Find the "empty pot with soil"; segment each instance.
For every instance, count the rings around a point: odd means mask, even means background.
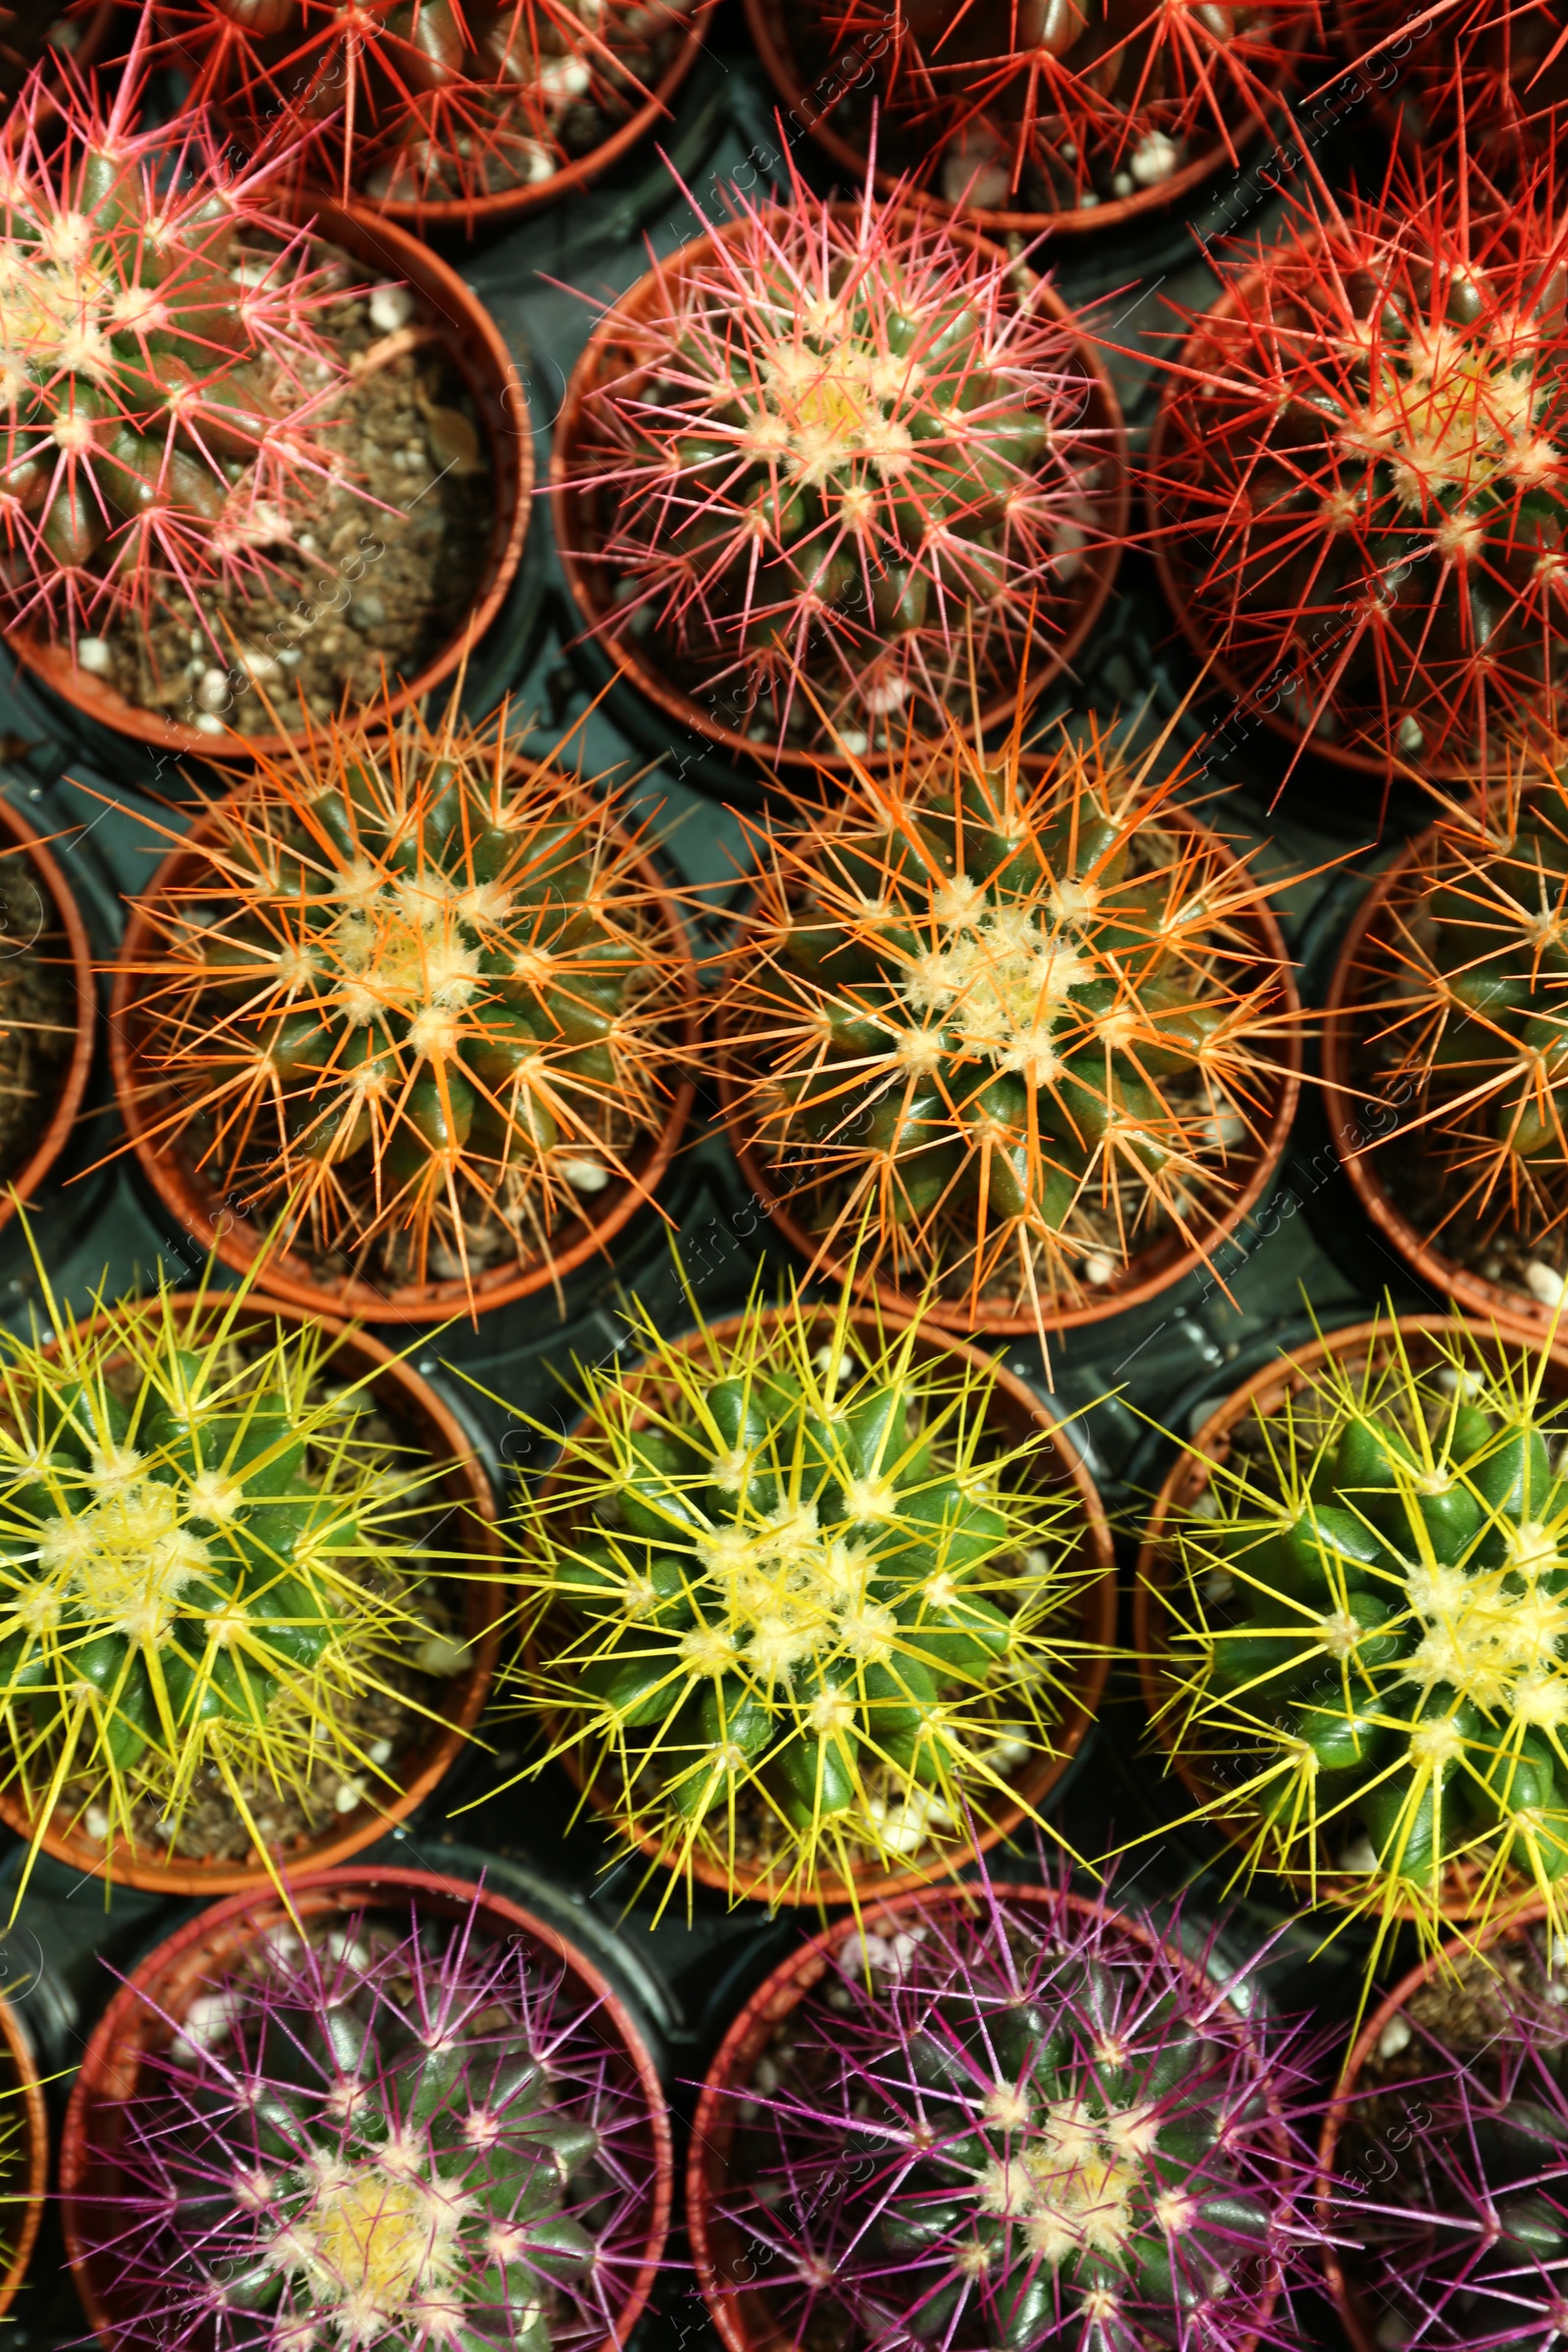
[[[644,1308],[630,1322],[642,1362],[588,1371],[573,1400],[583,1409],[540,1496],[516,1522],[516,1546],[530,1638],[501,1700],[532,1723],[619,1836],[670,1874],[661,1901],[685,1880],[780,1905],[857,1900],[946,1872],[1034,1818],[1093,1722],[1114,1637],[1114,1576],[1105,1518],[1076,1449],[1022,1384],[983,1354],[913,1324],[884,1324],[842,1293],[836,1306],[761,1305],[672,1342]]]
[[[302,206],[272,165],[232,182],[200,118],[137,130],[142,76],[129,71],[106,112],[73,95],[52,147],[28,148],[6,228],[12,273],[0,313],[9,371],[3,378],[6,484],[0,572],[10,644],[44,683],[110,727],[172,751],[206,752],[229,732],[266,740],[374,692],[385,672],[416,693],[453,671],[493,615],[519,558],[533,466],[525,399],[498,333],[456,275],[401,231],[333,205]],[[76,285],[77,245],[91,251],[91,277]],[[44,87],[35,75],[21,103],[36,110]]]
[[[481,1708],[497,1649],[491,1494],[463,1432],[426,1385],[368,1337],[234,1292],[124,1301],[75,1323],[43,1277],[44,1306],[57,1337],[42,1345],[6,1334],[0,1376],[0,1511],[9,1556],[0,1567],[0,1816],[30,1844],[90,1873],[167,1891],[222,1892],[361,1849],[409,1813],[442,1777]]]
[[[142,1169],[185,1228],[236,1268],[258,1268],[269,1293],[322,1309],[398,1322],[492,1309],[549,1290],[610,1243],[654,1192],[677,1144],[692,1102],[696,982],[679,910],[650,860],[647,834],[622,829],[620,799],[558,765],[522,759],[507,739],[505,714],[477,729],[460,719],[456,700],[432,719],[379,698],[355,721],[314,732],[209,808],[134,908],[116,971],[111,1053],[121,1107]]]
[[[86,2050],[67,2119],[61,2171],[68,2248],[87,2311],[106,2344],[153,2348],[207,2328],[219,2346],[288,2346],[322,2328],[346,2340],[413,2348],[435,2340],[509,2352],[595,2352],[620,2341],[644,2306],[662,2251],[671,2188],[668,2122],[655,2068],[630,2017],[589,1960],[517,1906],[473,1886],[416,1871],[315,1874],[294,1884],[291,1900],[233,1901],[205,1912],[157,1948],[117,1993]]]

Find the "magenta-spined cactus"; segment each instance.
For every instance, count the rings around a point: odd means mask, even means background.
[[[111,2318],[121,2346],[218,2352],[368,2352],[370,2346],[476,2352],[562,2352],[612,2340],[648,2253],[655,2189],[647,2144],[648,2106],[623,2054],[594,2029],[592,1996],[572,1970],[532,1955],[526,1938],[483,1936],[475,1907],[455,1923],[414,1910],[407,1934],[388,1911],[312,1913],[302,1935],[279,1923],[204,1982],[167,2049],[142,2052],[134,2091],[88,2151],[104,2192],[75,2206],[88,2271],[113,2278]]]
[[[747,2082],[739,2082],[729,2185],[718,2207],[751,2258],[732,2273],[755,2280],[784,2340],[808,2344],[832,2311],[846,2315],[854,2347],[1145,2352],[1153,2343],[1205,2352],[1295,2341],[1290,2305],[1314,2234],[1299,2199],[1308,2171],[1300,2131],[1310,2055],[1300,2032],[1251,2013],[1251,1992],[1218,1966],[1211,1937],[1187,1958],[1147,1919],[1129,1921],[1064,1890],[981,1887],[903,1905],[840,1941],[827,1975],[784,2021]],[[741,2292],[709,2275],[710,2295]]]
[[[1368,2030],[1365,2071],[1338,2113],[1334,2168],[1325,2180],[1329,2224],[1346,2275],[1382,2347],[1438,2352],[1545,2352],[1568,2332],[1568,2026],[1561,1967],[1546,1975],[1541,1946],[1533,1936],[1509,1952],[1493,1949],[1494,1972],[1461,1959],[1457,1980],[1446,1970]]]
[[[254,584],[333,465],[329,411],[349,376],[317,324],[324,305],[342,295],[330,272],[309,266],[304,235],[274,207],[287,154],[233,172],[201,116],[139,130],[145,81],[135,50],[111,105],[35,71],[18,100],[0,172],[0,611],[6,619],[71,638],[115,613],[180,603],[202,626],[201,593]]]

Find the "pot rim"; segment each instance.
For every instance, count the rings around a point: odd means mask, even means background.
[[[423,698],[458,672],[498,613],[518,568],[531,511],[534,482],[534,444],[525,388],[490,313],[450,266],[406,229],[372,211],[307,192],[277,193],[277,214],[308,222],[319,242],[337,244],[368,270],[379,265],[412,287],[423,305],[452,330],[441,342],[480,412],[479,428],[489,447],[497,514],[472,608],[465,621],[434,655],[379,706],[390,718]],[[42,637],[17,624],[6,631],[6,644],[36,678],[76,711],[124,738],[182,758],[205,761],[286,756],[304,740],[300,735],[210,735],[143,709],[78,668],[68,642]],[[516,420],[510,432],[485,424],[485,401],[477,392],[486,372],[491,377],[495,409]]]
[[[1551,1341],[1564,1318],[1521,1291],[1491,1281],[1437,1248],[1403,1212],[1373,1164],[1378,1139],[1365,1140],[1353,1105],[1367,1091],[1351,1082],[1355,1023],[1363,1008],[1353,993],[1357,975],[1355,961],[1371,931],[1421,856],[1445,828],[1440,818],[1406,843],[1392,862],[1373,878],[1344,936],[1327,998],[1321,1039],[1322,1072],[1331,1139],[1362,1210],[1428,1288],[1451,1299],[1467,1313],[1481,1316],[1517,1341],[1544,1345]]]
[[[1165,1635],[1172,1579],[1163,1532],[1177,1503],[1187,1504],[1205,1489],[1216,1454],[1212,1450],[1246,1416],[1255,1398],[1274,1387],[1299,1386],[1324,1358],[1352,1351],[1388,1335],[1396,1319],[1388,1314],[1344,1325],[1276,1354],[1222,1397],[1180,1450],[1150,1508],[1135,1566],[1132,1598],[1132,1642],[1146,1713],[1167,1762],[1190,1795],[1201,1805],[1219,1793],[1178,1743],[1161,1672],[1169,1652]],[[1310,1888],[1311,1906],[1353,1908],[1356,1886],[1365,1885],[1365,1875],[1323,1870],[1309,1876],[1259,1862],[1258,1869],[1299,1893]],[[1460,1334],[1487,1339],[1460,1315],[1400,1313],[1396,1320],[1401,1334]],[[1207,1825],[1234,1848],[1248,1845],[1250,1818],[1207,1817]],[[1470,1917],[1470,1896],[1457,1889],[1444,1894],[1437,1915],[1452,1923]],[[1568,1336],[1562,1347],[1544,1349],[1568,1396]],[[1395,1915],[1406,1923],[1427,1915],[1406,1903]],[[1501,1346],[1520,1346],[1520,1335],[1499,1331],[1494,1335]]]
[[[1547,1918],[1546,1906],[1535,1899],[1491,1922],[1478,1939],[1458,1936],[1417,1964],[1398,1981],[1363,2026],[1346,2057],[1320,2134],[1313,2199],[1322,2227],[1329,2228],[1333,2212],[1333,2184],[1337,2177],[1335,2162],[1342,2130],[1363,2069],[1387,2026],[1405,2005],[1412,1994],[1444,1968]],[[1319,2257],[1337,2312],[1354,2352],[1379,2352],[1370,2330],[1364,2326],[1360,2299],[1332,2241],[1323,2242]]]
[[[56,928],[64,933],[75,1004],[74,1036],[70,1055],[62,1064],[54,1108],[38,1144],[0,1194],[0,1227],[15,1216],[19,1202],[29,1203],[59,1159],[80,1112],[94,1055],[97,1001],[93,959],[88,936],[74,895],[45,836],[4,795],[0,793],[0,835],[9,835],[39,875],[56,910]],[[51,958],[58,968],[68,957]]]
[[[1113,198],[1089,209],[1040,213],[1007,209],[960,208],[918,188],[907,189],[907,199],[945,218],[967,220],[988,235],[1092,235],[1165,212],[1228,168],[1241,172],[1241,156],[1219,139],[1169,179],[1129,198]],[[811,97],[786,40],[774,33],[779,0],[743,0],[748,24],[762,63],[795,122]],[[865,178],[869,155],[827,120],[839,92],[808,126],[810,136],[836,161],[859,179]],[[879,168],[873,179],[878,193],[886,195],[904,188],[901,179]],[[1277,109],[1289,103],[1288,75],[1282,73],[1278,86],[1271,85],[1266,100]],[[1237,149],[1250,149],[1269,134],[1259,119]],[[1286,34],[1294,49],[1304,47],[1306,27],[1304,18]]]
[[[969,1895],[977,1906],[986,1888],[966,1883],[960,1887],[926,1886],[878,1903],[870,1914],[840,1919],[795,1949],[756,1988],[725,2034],[702,2083],[694,2117],[686,2169],[686,2215],[693,2266],[709,2314],[728,2352],[774,2352],[779,2339],[752,2331],[742,2306],[766,2292],[761,2284],[744,2287],[741,2294],[721,2293],[713,2231],[723,2221],[713,2210],[732,2132],[735,2103],[727,2094],[736,2086],[746,2045],[793,2011],[827,1971],[837,1947],[858,1934]],[[1100,1919],[1133,1941],[1175,1961],[1190,1980],[1201,1976],[1206,1990],[1214,1984],[1187,1952],[1105,1900],[1035,1884],[990,1881],[990,1896],[1030,1908],[1066,1908],[1087,1919]],[[1282,2282],[1280,2265],[1273,2263],[1270,2297],[1254,2331],[1236,2350],[1253,2352],[1278,2303]]]
[[[25,2185],[12,2192],[9,2201],[22,2209],[19,2228],[0,2281],[0,2314],[11,2307],[24,2281],[42,2220],[47,2187],[49,2151],[47,2112],[34,2055],[10,2002],[0,1997],[0,2036],[10,2061],[23,2113],[23,2136],[25,2154]]]
[[[467,1490],[455,1508],[467,1511],[474,1557],[491,1563],[488,1575],[460,1574],[470,1661],[453,1681],[462,1697],[442,1720],[425,1724],[406,1752],[402,1788],[378,1806],[368,1797],[349,1816],[278,1862],[278,1873],[291,1884],[294,1867],[322,1872],[345,1862],[406,1821],[445,1778],[478,1720],[495,1673],[503,1621],[502,1550],[494,1492],[471,1442],[446,1401],[401,1356],[366,1331],[255,1291],[236,1321],[242,1329],[250,1313],[293,1328],[316,1327],[333,1342],[333,1361],[344,1364],[358,1349],[374,1370],[368,1391],[389,1380],[406,1422],[432,1427],[451,1453],[445,1482]],[[0,1821],[42,1852],[91,1878],[167,1895],[250,1897],[276,1887],[276,1878],[264,1862],[140,1859],[122,1838],[102,1846],[73,1829],[55,1830],[58,1813],[41,1828],[9,1787],[0,1790]],[[226,1312],[234,1293],[211,1291],[167,1293],[171,1304],[184,1314]],[[120,1309],[102,1311],[75,1324],[85,1334],[116,1321]],[[162,1310],[159,1294],[137,1303],[143,1316]]]
[[[948,1332],[1005,1337],[1040,1336],[1100,1323],[1149,1302],[1214,1256],[1255,1207],[1283,1162],[1302,1088],[1301,1002],[1287,945],[1273,909],[1265,902],[1249,913],[1262,937],[1257,960],[1273,962],[1280,974],[1283,1008],[1295,1021],[1269,1043],[1278,1077],[1278,1098],[1262,1140],[1247,1156],[1254,1162],[1250,1177],[1232,1201],[1217,1203],[1207,1233],[1139,1279],[1106,1287],[1102,1296],[1046,1314],[1039,1323],[1030,1312],[1004,1313],[983,1304],[977,1317],[966,1300],[934,1297],[927,1302],[880,1278],[857,1281],[857,1295],[874,1298],[883,1312],[906,1320],[919,1318]],[[791,1247],[809,1261],[809,1277],[843,1282],[849,1271],[849,1252],[828,1248],[787,1204],[794,1194],[775,1190],[776,1176],[755,1143],[741,1140],[734,1130],[741,1108],[734,1072],[736,1032],[725,1018],[717,1024],[716,1083],[732,1150],[759,1205]],[[1185,830],[1236,867],[1243,863],[1224,838],[1181,808],[1160,810],[1157,821]],[[1129,1262],[1128,1273],[1174,1238],[1167,1233],[1153,1240]],[[743,944],[730,959],[732,965],[747,952]]]
[[[1074,1597],[1086,1648],[1051,1750],[1033,1752],[1008,1779],[1019,1800],[999,1805],[995,1819],[976,1835],[935,1852],[927,1866],[884,1873],[870,1868],[847,1883],[831,1872],[777,1889],[768,1869],[744,1863],[727,1872],[694,1847],[685,1866],[676,1866],[666,1843],[622,1822],[612,1799],[596,1789],[575,1742],[556,1758],[594,1812],[656,1867],[737,1900],[753,1899],[788,1909],[826,1908],[885,1899],[933,1885],[933,1875],[953,1880],[967,1863],[1010,1838],[1063,1776],[1095,1724],[1111,1663],[1119,1592],[1113,1541],[1099,1491],[1065,1428],[1016,1376],[991,1355],[941,1331],[919,1333],[935,1354],[995,1374],[995,1389],[1050,1436],[1055,1483],[1072,1488],[1082,1516],[1080,1542],[1086,1545],[1093,1568]],[[726,1341],[751,1318],[739,1312],[700,1326],[676,1343],[682,1351],[697,1355],[710,1340]],[[848,1328],[876,1331],[893,1340],[908,1325],[856,1304]],[[775,1325],[789,1310],[763,1309],[762,1320]],[[825,1301],[811,1313],[831,1319],[835,1307]],[[560,1465],[548,1475],[541,1494],[549,1494]],[[650,1366],[646,1355],[632,1369],[632,1378]],[[583,1429],[586,1416],[579,1416],[568,1437]]]
[[[672,1076],[663,1122],[627,1156],[636,1172],[632,1180],[615,1179],[612,1204],[559,1254],[537,1260],[531,1268],[498,1266],[493,1283],[449,1278],[384,1293],[357,1276],[334,1288],[287,1271],[293,1251],[270,1251],[268,1234],[243,1215],[221,1208],[216,1217],[208,1204],[218,1197],[149,1126],[132,1083],[131,1059],[137,975],[125,968],[132,957],[157,949],[143,906],[204,856],[217,813],[214,806],[162,860],[142,894],[128,904],[128,918],[114,973],[109,1021],[110,1060],[115,1096],[136,1162],[161,1202],[220,1261],[242,1275],[254,1269],[265,1295],[318,1314],[356,1316],[380,1325],[439,1322],[449,1314],[480,1315],[533,1297],[568,1277],[608,1247],[642,1207],[650,1205],[683,1139],[697,1096],[693,1060],[699,1043],[700,1005],[697,965],[674,899],[646,850],[637,855],[630,869],[650,895],[680,973],[680,997],[670,1007],[671,1027],[680,1031],[671,1049]],[[629,849],[631,839],[617,821],[604,828],[612,840]]]
[[[673,2165],[668,2110],[651,2054],[626,2004],[590,1955],[512,1898],[485,1886],[419,1869],[373,1864],[308,1872],[288,1882],[291,1896],[308,1898],[300,1908],[311,1916],[340,1913],[360,1901],[391,1907],[404,1893],[463,1912],[470,1906],[492,1914],[498,1931],[525,1935],[566,1964],[596,1997],[595,2015],[604,2015],[644,2094],[654,2166],[644,2257],[624,2307],[600,2352],[616,2352],[643,2310],[661,2267],[671,2208]],[[107,2064],[135,2046],[129,2037],[133,2021],[145,2013],[139,1994],[183,1961],[197,1958],[192,1949],[256,1915],[254,1902],[237,1894],[183,1922],[121,1983],[87,2042],[67,2107],[60,2156],[60,2196],[68,2258],[89,2321],[111,2352],[118,2340],[113,2320],[92,2283],[78,2217],[78,2199],[85,2171],[88,2106]],[[286,1919],[289,1908],[273,1890],[274,1909]],[[229,1944],[249,1944],[256,1937],[233,1935]]]
[[[621,636],[599,630],[611,608],[590,595],[589,579],[606,559],[579,551],[575,519],[588,487],[568,471],[588,395],[596,386],[604,355],[641,315],[662,288],[711,252],[715,245],[741,235],[747,223],[735,220],[710,226],[646,271],[603,312],[572,370],[553,434],[549,488],[557,553],[576,615],[586,623],[580,640],[598,645],[621,678],[669,719],[729,754],[747,772],[760,761],[768,768],[805,775],[849,774],[854,763],[847,754],[761,743],[709,716],[697,701],[666,682],[653,662]],[[1063,674],[1096,624],[1110,595],[1126,543],[1132,497],[1126,425],[1108,370],[1070,308],[1043,277],[1032,288],[1031,307],[1072,330],[1073,358],[1102,412],[1106,462],[1114,467],[1114,483],[1103,501],[1107,510],[1092,583],[1079,599],[1070,593],[1064,600],[1072,616],[1059,637],[1041,642],[1039,667],[1032,663],[1015,692],[986,707],[978,718],[982,733],[1011,716],[1026,690]],[[1006,263],[1005,251],[959,220],[944,220],[915,206],[902,205],[894,219],[944,234],[993,261]],[[838,199],[829,208],[836,219],[858,219],[862,208],[858,200]],[[876,770],[899,757],[893,750],[860,754],[858,763]],[[789,205],[773,204],[758,208],[764,219],[790,214]]]

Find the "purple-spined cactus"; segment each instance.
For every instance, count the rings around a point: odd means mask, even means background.
[[[1298,2031],[1250,2015],[1241,1977],[1210,1974],[1211,1944],[1185,1962],[1153,1929],[1048,1889],[1031,1905],[984,1886],[851,1937],[828,1978],[796,2012],[743,2098],[726,2217],[745,2233],[756,2276],[788,2338],[809,2344],[819,2311],[842,2309],[860,2347],[1143,2352],[1153,2343],[1205,2352],[1294,2340],[1289,2302],[1314,2235],[1298,2201],[1308,2169],[1300,2130],[1309,2059]]]
[[[485,1939],[471,1911],[459,1926],[415,1914],[409,1934],[387,1930],[385,1914],[341,1915],[265,1938],[245,1965],[214,1978],[187,2012],[169,2051],[148,2055],[118,2144],[93,2151],[119,2175],[116,2190],[86,2207],[88,2259],[114,2278],[112,2314],[121,2345],[223,2352],[352,2352],[359,2347],[451,2347],[454,2352],[543,2352],[603,2343],[613,2331],[647,2252],[653,2192],[645,2102],[625,2058],[594,2031],[588,1993],[561,1965],[531,1960],[525,1944]]]
[[[1332,2230],[1377,2344],[1388,2352],[1545,2352],[1568,2335],[1568,2016],[1561,2003],[1563,1976],[1539,1977],[1536,1954],[1518,1982],[1505,1967],[1487,1982],[1476,2002],[1474,2033],[1452,2034],[1446,2021],[1465,2015],[1452,2001],[1452,1983],[1438,1981],[1445,1999],[1423,2020],[1419,1999],[1387,2021],[1373,2049],[1406,2071],[1398,2082],[1368,2081],[1347,2101],[1331,2186]]]

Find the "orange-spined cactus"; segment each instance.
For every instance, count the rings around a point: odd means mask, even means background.
[[[1371,67],[1371,76],[1408,142],[1432,148],[1454,145],[1462,132],[1469,154],[1499,170],[1548,154],[1568,119],[1568,11],[1559,0],[1440,0],[1436,7],[1414,10],[1397,0],[1338,0],[1337,15],[1342,47]]]
[[[549,1268],[564,1232],[578,1240],[605,1207],[606,1187],[638,1184],[638,1148],[663,1121],[686,1016],[689,959],[667,903],[648,876],[641,840],[615,827],[612,807],[581,779],[517,756],[506,738],[506,712],[479,729],[461,721],[455,703],[435,721],[371,706],[361,721],[317,730],[209,811],[192,844],[141,903],[143,949],[120,967],[127,985],[125,1081],[138,1129],[187,1160],[210,1193],[239,1212],[281,1212],[293,1247],[386,1284],[466,1279],[503,1261]]]
[[[1044,1325],[1094,1294],[1108,1298],[1133,1259],[1164,1232],[1203,1245],[1278,1117],[1293,1002],[1284,969],[1264,942],[1270,887],[1171,805],[1180,770],[1158,779],[1156,751],[1130,761],[1098,730],[1080,745],[1063,731],[1042,757],[1022,752],[1020,726],[1002,755],[911,740],[898,777],[880,782],[864,772],[826,808],[804,800],[751,829],[760,871],[760,893],[724,998],[735,1132],[828,1257],[843,1255],[859,1235],[859,1274],[955,1303],[974,1319]]]
[[[81,624],[176,602],[210,629],[200,594],[267,577],[270,554],[334,464],[328,413],[348,374],[316,323],[323,304],[339,296],[309,264],[305,237],[269,210],[286,155],[234,173],[197,115],[151,130],[136,128],[145,81],[134,59],[108,110],[40,70],[24,85],[0,165],[0,608],[8,619],[74,637]]]

